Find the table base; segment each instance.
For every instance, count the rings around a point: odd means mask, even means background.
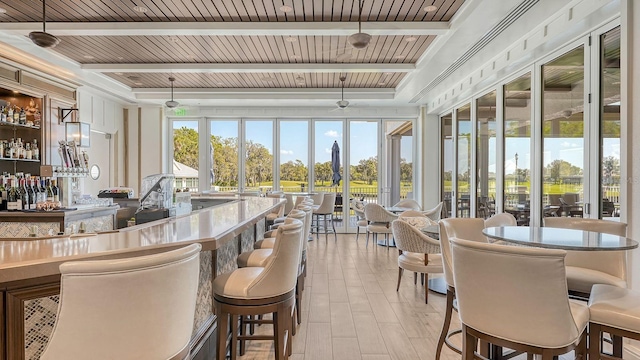
[[[447,290],[447,286],[446,281],[443,277],[437,277],[428,280],[428,286],[429,290],[442,295],[446,295]]]

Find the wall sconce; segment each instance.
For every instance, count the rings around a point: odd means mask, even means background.
[[[90,124],[86,123],[78,122],[66,122],[65,125],[66,142],[74,141],[77,146],[82,147],[90,147]]]

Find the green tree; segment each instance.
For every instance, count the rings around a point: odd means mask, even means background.
[[[214,185],[223,186],[238,186],[238,170],[237,155],[238,147],[237,138],[223,138],[219,136],[211,136],[211,141],[213,148],[214,156],[213,161],[213,165],[215,177],[215,181]]]
[[[281,168],[280,179],[288,181],[307,181],[308,175],[308,171],[307,167],[303,164],[301,160],[297,159],[294,161],[289,161],[285,163],[281,164]]]
[[[357,180],[366,181],[368,185],[372,185],[377,179],[377,169],[378,163],[377,156],[374,156],[367,159],[360,160],[358,165],[356,166],[356,170],[359,176]]]
[[[603,159],[602,164],[602,174],[603,178],[602,180],[605,185],[610,185],[614,183],[614,176],[620,174],[620,162],[618,158],[612,156],[608,156]]]
[[[273,170],[272,172],[273,156],[264,145],[251,141],[247,141],[246,148],[247,155],[245,163],[246,179],[246,186],[259,186],[263,182],[273,181]]]
[[[173,140],[174,146],[174,160],[197,170],[199,163],[198,154],[199,156],[198,141],[198,132],[193,129],[183,127],[178,129],[174,129],[174,136]]]
[[[413,180],[412,175],[413,177],[413,168],[412,163],[407,163],[406,159],[402,158],[401,161],[400,166],[401,182],[410,182]]]
[[[320,181],[321,182],[321,186],[324,186],[326,181],[330,181],[332,179],[332,175],[333,173],[331,167],[331,163],[332,162],[329,161],[322,163],[315,163],[314,168],[315,175],[316,181]]]
[[[557,159],[552,162],[545,167],[545,177],[551,181],[556,184],[560,183],[563,177],[568,176],[573,176],[582,174],[582,169],[578,167],[573,165],[565,160]]]

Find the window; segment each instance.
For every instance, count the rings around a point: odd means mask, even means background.
[[[244,167],[245,173],[245,191],[258,191],[262,194],[272,190],[273,184],[273,166],[274,162],[273,155],[273,121],[250,120],[245,122],[245,141],[244,150],[246,154]]]
[[[519,225],[529,225],[531,178],[530,170],[531,164],[531,74],[527,73],[504,85],[504,198],[504,210],[515,216]]]
[[[198,191],[199,165],[199,144],[198,121],[172,121],[173,139],[173,148],[172,171],[176,179],[175,185],[176,189],[192,191]]]
[[[238,120],[215,120],[210,122],[211,134],[211,143],[210,150],[213,167],[211,174],[211,182],[214,189],[218,191],[237,191],[239,183],[238,148]]]
[[[470,195],[471,173],[471,132],[472,128],[471,121],[471,107],[469,103],[456,110],[457,136],[457,189],[456,193],[457,197],[457,217],[470,217],[471,201]]]
[[[280,147],[279,151],[280,175],[280,190],[287,192],[304,192],[308,191],[308,178],[309,174],[308,161],[308,131],[309,125],[307,121],[280,121]]]
[[[452,215],[451,199],[452,199],[453,184],[454,150],[453,127],[452,113],[449,113],[441,117],[441,162],[442,166],[441,183],[441,198],[445,206],[443,212],[445,217],[451,217]]]
[[[496,181],[496,91],[492,91],[476,100],[476,124],[477,128],[476,151],[477,181],[477,189],[476,216],[486,219],[495,213]]]
[[[336,187],[332,187],[333,179],[333,171],[331,165],[331,156],[334,142],[340,150],[340,170],[338,173],[341,179],[340,184],[342,186],[344,182],[344,178],[342,169],[343,163],[342,157],[344,152],[343,143],[343,121],[315,121],[315,142],[314,157],[315,161],[314,168],[315,181],[314,182],[314,189],[317,191],[336,191]]]

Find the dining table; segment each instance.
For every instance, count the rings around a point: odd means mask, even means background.
[[[586,231],[574,229],[529,226],[503,226],[499,227],[491,227],[483,229],[483,234],[488,237],[490,241],[495,242],[500,241],[515,245],[536,247],[552,249],[556,249],[580,251],[611,251],[630,250],[638,247],[638,241],[629,238],[600,232]]]

